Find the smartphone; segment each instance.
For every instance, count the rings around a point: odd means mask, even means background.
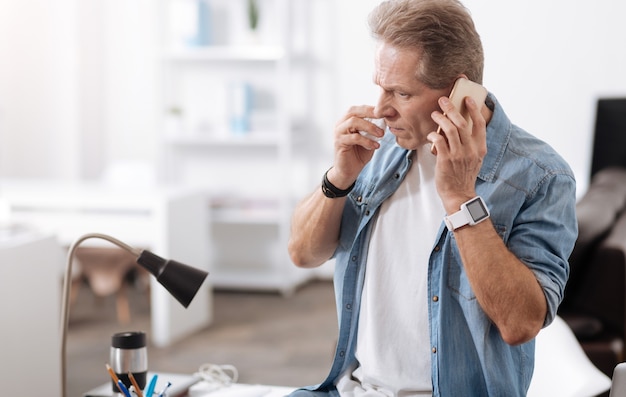
[[[480,108],[485,101],[487,96],[487,90],[481,85],[462,77],[457,79],[453,87],[449,98],[455,107],[468,122],[471,126],[472,121],[471,120],[468,109],[466,108],[464,98],[470,96]],[[439,133],[442,131],[440,126],[437,131]]]
[[[462,77],[456,80],[449,97],[450,101],[454,104],[455,107],[467,121],[471,129],[472,121],[467,108],[466,108],[464,99],[469,96],[474,100],[479,107],[485,102],[487,95],[487,90],[481,85]],[[433,144],[431,147],[431,153],[436,154],[436,150]],[[438,134],[442,133],[440,125],[437,129]]]

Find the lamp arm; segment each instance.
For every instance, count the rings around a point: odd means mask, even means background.
[[[66,397],[66,366],[67,362],[66,351],[67,332],[69,319],[69,304],[71,288],[72,269],[74,253],[79,245],[86,240],[93,238],[98,238],[108,241],[138,257],[143,250],[136,249],[126,244],[119,240],[107,235],[98,233],[90,233],[79,237],[70,247],[68,252],[63,286],[63,290],[61,314],[60,335],[61,339],[60,344],[61,354],[61,397]]]

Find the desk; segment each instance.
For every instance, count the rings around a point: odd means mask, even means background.
[[[35,396],[51,396],[51,390],[60,390],[59,333],[59,302],[61,298],[61,285],[58,281],[58,276],[63,267],[63,252],[53,236],[45,236],[25,231],[12,231],[3,227],[0,238],[0,316],[2,323],[0,327],[0,356],[3,362],[0,378],[3,395],[14,396],[27,394]]]
[[[235,384],[215,390],[208,388],[203,389],[204,384],[200,383],[189,388],[188,397],[283,397],[295,390],[297,388],[291,387],[264,385]]]
[[[158,376],[158,381],[154,391],[162,391],[168,381],[171,381],[172,385],[168,391],[168,395],[174,397],[182,396],[189,397],[282,397],[292,392],[296,388],[290,387],[262,385],[240,384],[233,384],[226,386],[220,386],[202,381],[200,377],[196,375],[175,374],[161,373]],[[111,383],[107,382],[83,394],[83,397],[109,397],[113,396]],[[153,373],[148,373],[148,379],[152,378]]]
[[[206,197],[199,192],[161,187],[140,188],[112,186],[96,183],[61,183],[57,181],[1,181],[0,186],[0,216],[13,223],[31,225],[41,232],[56,235],[60,244],[67,247],[80,236],[94,232],[108,234],[136,247],[148,248],[157,255],[209,271],[210,231],[208,220],[209,212]],[[151,277],[151,327],[150,342],[157,346],[162,347],[210,324],[212,317],[212,296],[209,276],[188,308],[183,308],[155,279]],[[114,247],[106,241],[88,240],[84,243]]]

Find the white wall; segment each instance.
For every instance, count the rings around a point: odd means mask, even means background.
[[[76,38],[76,0],[58,0],[53,2],[46,0],[0,0],[0,175],[27,177],[74,177],[77,167],[77,132],[78,106],[76,73],[77,69]]]
[[[122,0],[0,0],[0,176],[22,178],[50,178],[73,179],[98,177],[109,162],[137,158],[148,162],[156,159],[156,124],[159,81],[157,71],[160,63],[157,54],[156,7],[157,1],[147,0],[126,1]]]
[[[106,161],[122,161],[135,158],[150,161],[156,160],[156,154],[159,129],[157,123],[160,114],[158,106],[160,91],[159,69],[160,61],[158,50],[159,36],[158,27],[157,0],[88,0],[102,2],[104,17],[104,33],[103,46],[105,71],[104,82],[105,118],[106,122],[105,131],[109,153]]]
[[[572,166],[579,182],[579,195],[587,186],[597,98],[607,96],[626,96],[626,79],[623,74],[626,67],[626,52],[622,50],[626,29],[623,19],[626,9],[626,3],[609,0],[600,0],[592,2],[574,2],[563,0],[541,1],[537,0],[492,2],[484,0],[467,0],[466,5],[472,10],[479,32],[483,38],[486,55],[485,85],[497,96],[514,122],[553,145]]]
[[[156,42],[156,1],[92,0],[61,0],[50,3],[44,0],[0,0],[0,176],[94,177],[108,162],[132,159],[153,161],[157,158],[158,105],[159,87]],[[626,3],[604,0],[587,3],[575,3],[558,0],[547,2],[539,0],[511,1],[465,0],[484,42],[486,57],[485,85],[497,96],[514,122],[553,145],[572,166],[583,190],[586,186],[596,99],[600,96],[626,96],[626,79],[622,77],[626,66],[626,52],[622,50],[626,27],[621,20],[626,11]],[[333,86],[327,93],[336,111],[319,122],[321,138],[329,148],[335,120],[351,105],[375,102],[377,90],[372,83],[373,49],[366,25],[366,16],[378,0],[336,0],[335,14],[312,24],[327,32],[334,31],[334,47],[328,49],[337,68]],[[76,29],[83,33],[81,41],[77,41]],[[325,94],[319,91],[317,98],[323,102]]]

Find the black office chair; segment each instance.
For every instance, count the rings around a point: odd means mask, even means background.
[[[590,176],[593,177],[598,171],[608,167],[615,166],[626,168],[626,98],[598,99],[597,106],[592,159],[591,170]]]

